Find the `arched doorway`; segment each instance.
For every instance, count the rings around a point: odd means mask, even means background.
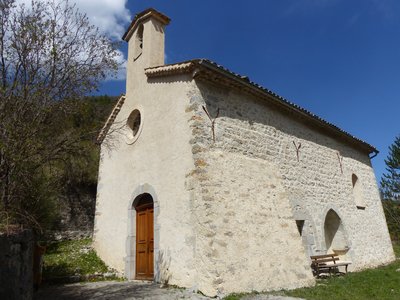
[[[342,223],[341,219],[335,211],[331,209],[328,212],[325,219],[324,227],[325,237],[325,241],[327,253],[334,253],[341,252],[341,254],[345,254],[349,248],[346,241],[345,232]]]
[[[145,193],[138,196],[134,201],[135,205],[134,206],[136,213],[136,242],[135,277],[136,279],[153,280],[154,276],[154,207],[152,195]]]

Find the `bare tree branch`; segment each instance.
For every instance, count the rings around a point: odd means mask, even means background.
[[[81,13],[66,0],[33,0],[30,9],[22,5],[17,6],[15,0],[0,0],[0,159],[0,212],[6,212],[7,219],[40,228],[40,219],[45,206],[50,204],[45,200],[52,197],[51,192],[57,184],[59,166],[67,161],[66,157],[82,152],[79,144],[86,133],[72,131],[63,127],[61,120],[66,120],[79,109],[79,105],[70,99],[79,99],[97,88],[99,83],[108,73],[116,72],[118,66],[116,60],[116,45],[89,23],[87,16]]]

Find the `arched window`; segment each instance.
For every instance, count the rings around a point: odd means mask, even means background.
[[[139,28],[137,30],[135,41],[134,58],[134,60],[137,60],[140,56],[142,54],[143,44],[143,34],[144,28],[143,24],[140,24]]]
[[[361,209],[365,209],[366,206],[365,203],[362,190],[362,186],[359,179],[358,178],[355,174],[352,174],[352,178],[353,194],[355,205],[356,203],[357,208]]]

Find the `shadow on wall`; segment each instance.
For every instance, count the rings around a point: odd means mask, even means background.
[[[324,225],[325,239],[327,253],[332,253],[336,251],[344,251],[348,249],[348,244],[346,240],[345,233],[342,223],[340,218],[335,211],[329,210],[326,216]]]
[[[152,78],[148,78],[147,81],[150,84],[168,84],[180,82],[184,82],[188,83],[191,82],[192,78],[192,77],[186,74],[178,75],[180,74],[176,75],[171,75],[167,77],[160,77]]]
[[[33,257],[34,237],[32,231],[28,230],[21,231],[16,229],[15,232],[8,233],[0,233],[0,299],[31,299],[33,291]]]
[[[171,261],[171,257],[168,250],[167,251],[161,250],[159,250],[156,258],[155,271],[155,281],[159,283],[163,286],[167,286],[170,280],[172,275],[169,270],[170,265]]]

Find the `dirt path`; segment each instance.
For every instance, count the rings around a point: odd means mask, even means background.
[[[37,292],[34,297],[35,300],[81,300],[94,299],[98,300],[119,299],[138,299],[161,300],[190,299],[199,300],[212,299],[189,291],[184,289],[172,288],[162,288],[157,284],[139,281],[120,282],[112,281],[105,281],[103,282],[81,283],[60,285],[56,285],[44,287]],[[244,298],[247,300],[300,300],[302,299],[265,295],[255,295]]]
[[[52,300],[62,300],[66,299],[70,300],[87,299],[99,299],[103,300],[108,299],[150,299],[154,300],[163,299],[197,299],[195,300],[211,299],[198,294],[192,293],[185,289],[169,288],[162,288],[158,285],[153,283],[137,281],[122,282],[108,281],[103,282],[81,283],[48,286],[41,289],[35,294],[34,299],[39,300],[51,299]]]

